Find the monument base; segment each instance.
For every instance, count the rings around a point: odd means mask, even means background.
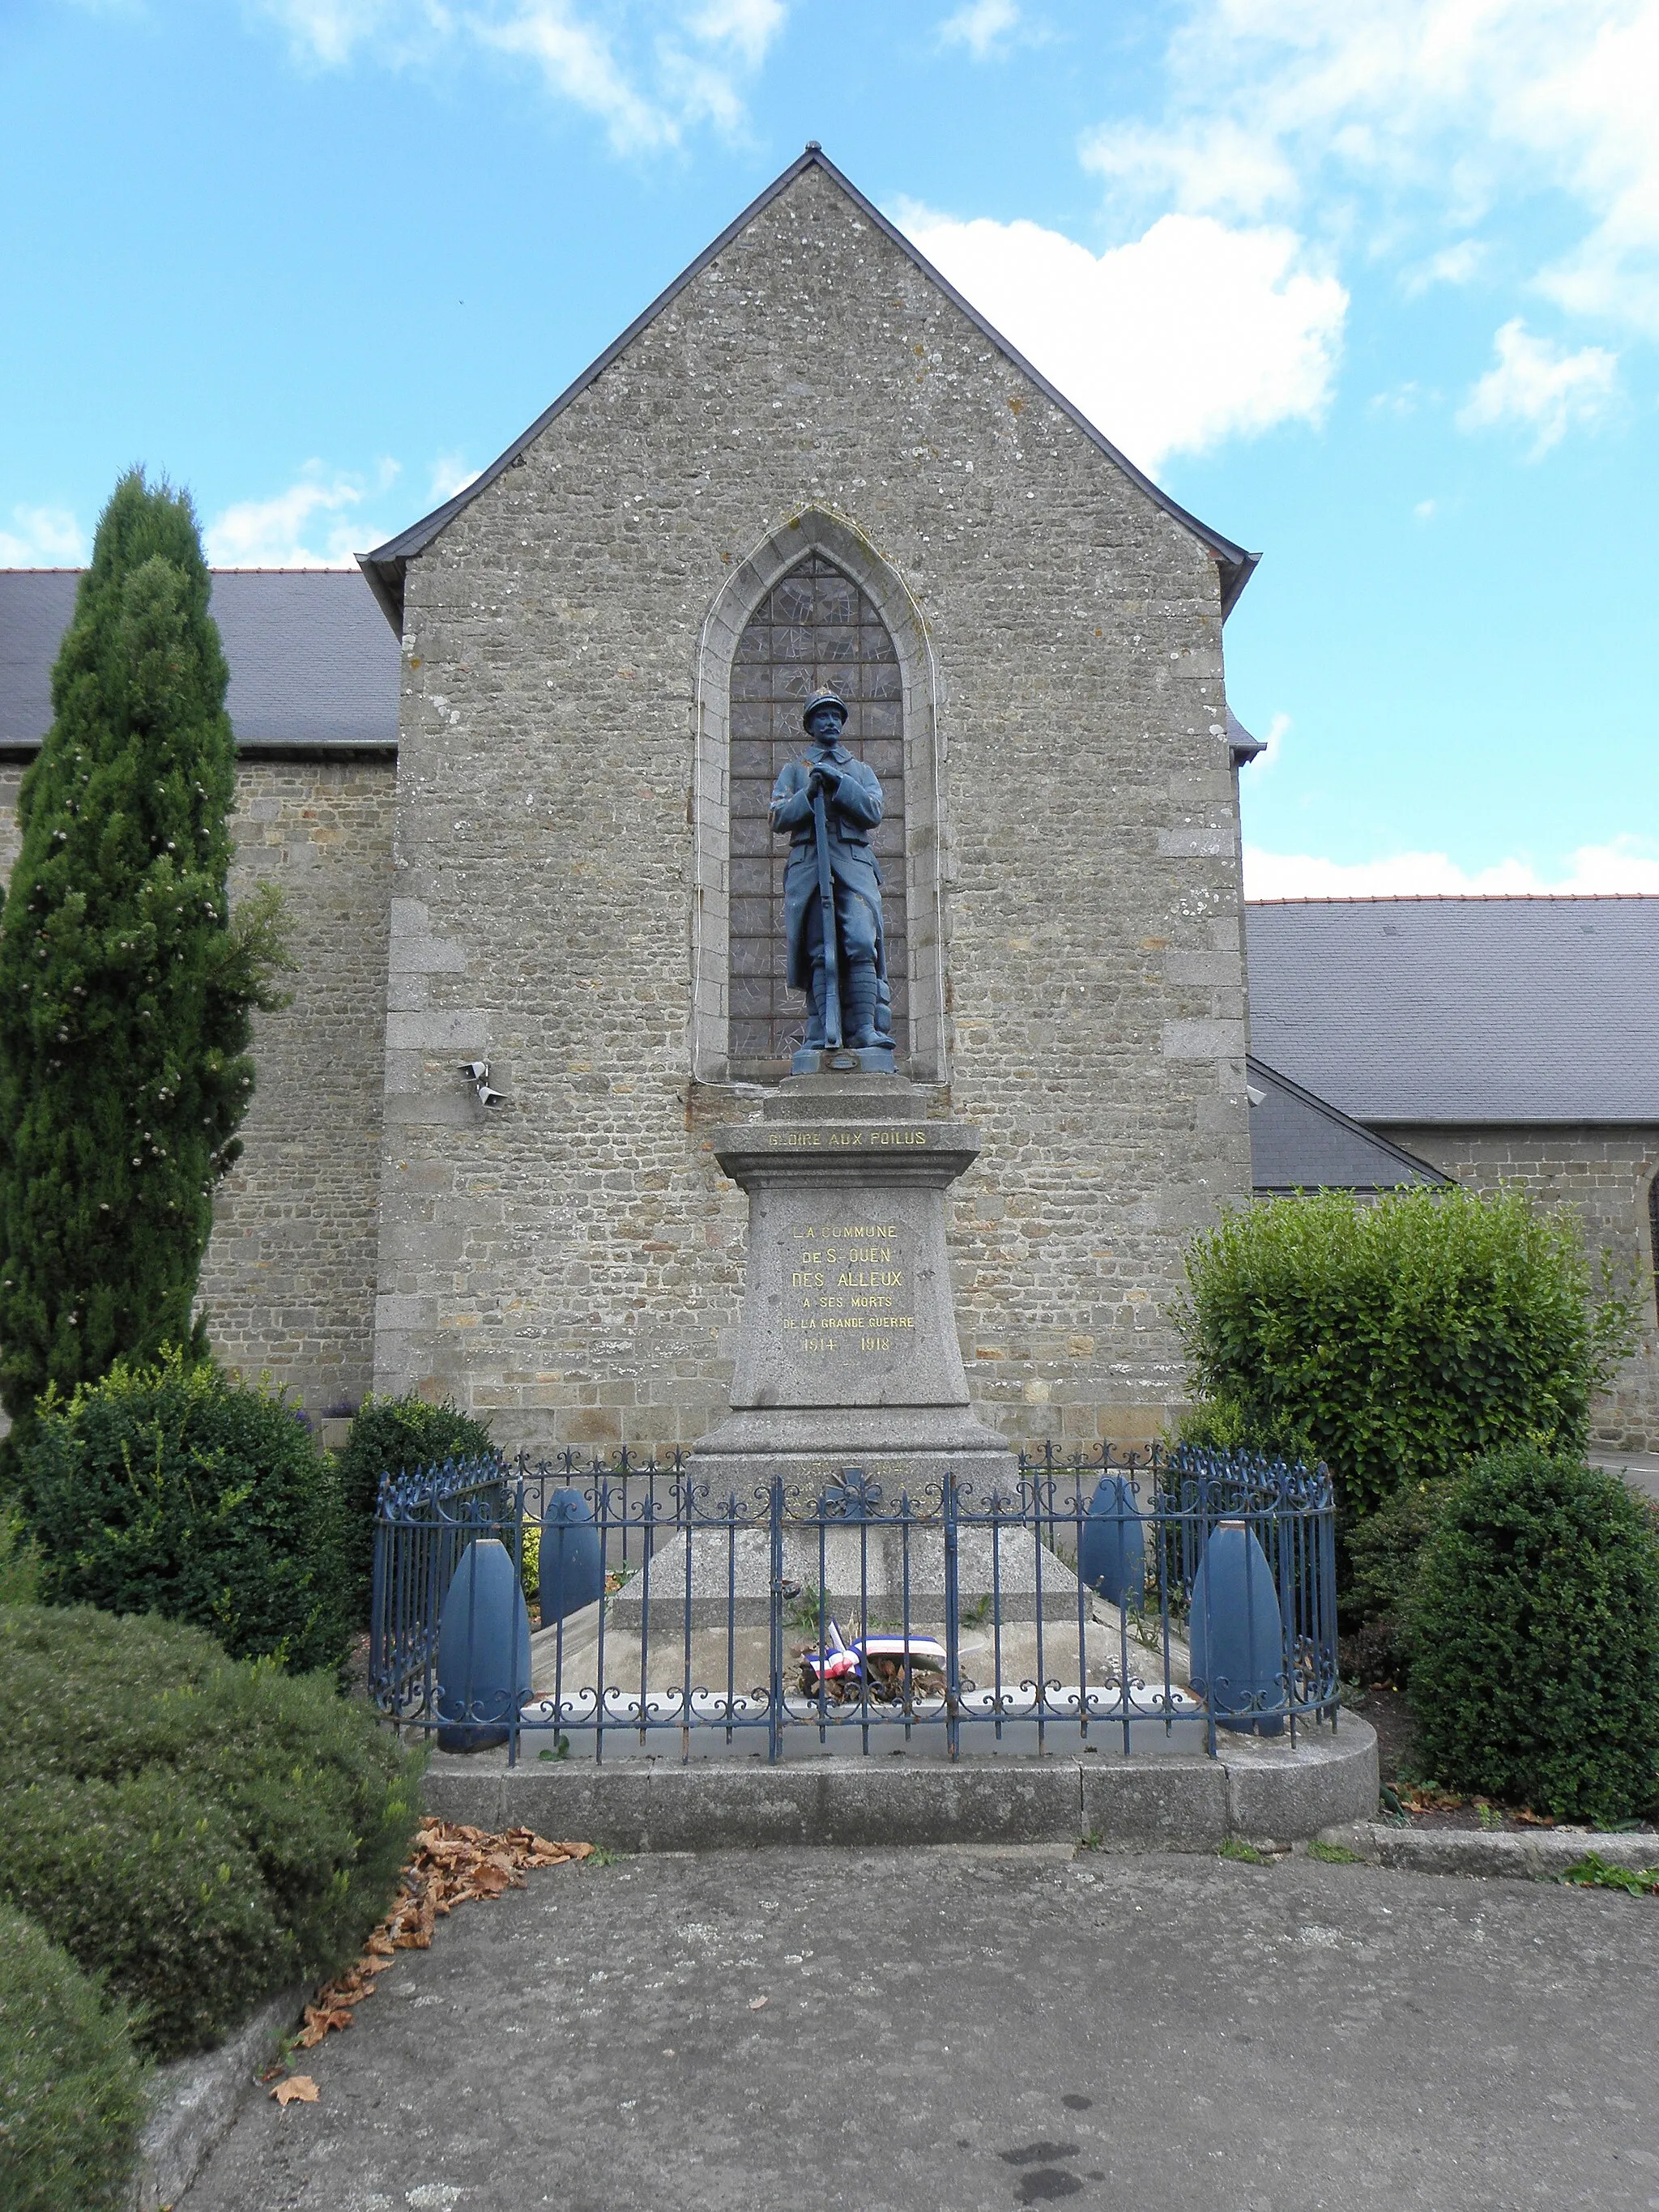
[[[896,1075],[861,1064],[869,1055],[813,1054],[819,1066],[787,1079],[766,1101],[760,1121],[718,1131],[714,1149],[720,1165],[750,1195],[748,1265],[729,1418],[693,1447],[689,1474],[714,1496],[749,1493],[776,1479],[813,1491],[853,1467],[893,1495],[937,1486],[950,1469],[981,1496],[994,1484],[1012,1482],[1017,1462],[1006,1440],[973,1415],[956,1330],[945,1242],[945,1192],[978,1156],[978,1133],[964,1122],[928,1117],[929,1094]]]
[[[896,1073],[895,1047],[890,1043],[872,1047],[840,1047],[832,1051],[818,1047],[804,1046],[793,1053],[791,1064],[793,1076],[814,1075],[878,1074],[891,1076]]]
[[[1011,1486],[1017,1478],[1017,1459],[1006,1439],[979,1421],[964,1407],[777,1407],[738,1410],[695,1444],[689,1472],[696,1484],[708,1483],[710,1498],[745,1497],[780,1477],[793,1488],[820,1490],[852,1468],[875,1483],[894,1505],[904,1489],[918,1500],[922,1491],[938,1487],[948,1468],[980,1499],[995,1485]]]

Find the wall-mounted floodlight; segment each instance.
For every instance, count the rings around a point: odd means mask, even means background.
[[[490,1085],[489,1080],[489,1063],[483,1060],[471,1060],[461,1065],[460,1073],[473,1083],[480,1103],[488,1108],[504,1102],[506,1094]]]

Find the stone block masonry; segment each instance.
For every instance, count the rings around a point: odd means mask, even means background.
[[[243,1157],[221,1188],[199,1291],[215,1351],[228,1364],[289,1385],[313,1416],[343,1400],[359,1401],[372,1381],[394,762],[259,761],[239,763],[232,899],[260,879],[276,883],[287,900],[295,969],[285,980],[291,1004],[255,1019],[256,1094],[242,1128]]]
[[[1188,1233],[1249,1190],[1236,782],[1225,744],[1218,575],[1206,549],[1105,456],[819,168],[807,168],[765,208],[408,567],[392,931],[375,1387],[455,1395],[513,1445],[689,1443],[725,1413],[743,1274],[744,1201],[712,1158],[713,1128],[758,1110],[755,1090],[690,1078],[690,974],[700,883],[693,818],[700,636],[724,580],[768,541],[798,532],[801,556],[853,536],[916,610],[937,706],[947,1038],[928,1110],[977,1123],[985,1149],[955,1198],[949,1241],[963,1358],[983,1417],[1013,1436],[1146,1437],[1182,1394],[1179,1355],[1165,1317]],[[483,1057],[506,1101],[486,1115],[457,1066]]]
[[[345,1398],[356,1402],[370,1386],[380,1152],[391,839],[396,768],[392,760],[243,759],[238,764],[232,901],[261,880],[277,884],[286,898],[295,969],[285,980],[290,1005],[255,1018],[256,1093],[241,1129],[244,1156],[220,1188],[199,1289],[215,1352],[228,1364],[289,1386],[313,1416]],[[19,848],[15,809],[21,768],[0,768],[0,883],[8,878]]]
[[[1492,1126],[1389,1125],[1382,1133],[1474,1190],[1491,1190],[1502,1182],[1516,1183],[1546,1205],[1571,1204],[1581,1217],[1592,1266],[1605,1249],[1619,1275],[1638,1284],[1644,1328],[1638,1349],[1591,1407],[1592,1434],[1596,1446],[1616,1451],[1659,1451],[1659,1314],[1656,1308],[1656,1265],[1650,1193],[1659,1164],[1659,1123]]]

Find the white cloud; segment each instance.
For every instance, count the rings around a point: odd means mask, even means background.
[[[1623,893],[1659,894],[1659,842],[1622,835],[1605,844],[1580,847],[1570,854],[1564,872],[1540,872],[1528,858],[1509,858],[1485,869],[1468,871],[1443,852],[1407,851],[1360,863],[1340,863],[1314,856],[1274,854],[1247,843],[1243,851],[1245,895],[1251,899],[1509,895],[1556,896]]]
[[[434,464],[431,474],[430,495],[435,502],[447,501],[476,481],[479,471],[468,470],[460,454],[449,454],[440,457]]]
[[[1019,9],[1015,0],[969,0],[940,24],[939,34],[941,43],[966,45],[975,59],[982,61],[991,57],[999,40],[1019,27]]]
[[[676,135],[672,118],[635,90],[617,63],[604,32],[581,21],[563,0],[523,0],[507,17],[497,20],[480,10],[470,11],[465,20],[471,33],[487,46],[532,60],[538,66],[549,90],[589,111],[605,123],[613,146],[619,150],[651,148],[672,142]]]
[[[728,45],[748,69],[760,68],[770,46],[783,28],[787,10],[782,0],[709,0],[690,16],[687,27],[695,37],[711,45]]]
[[[1142,467],[1154,471],[1170,453],[1203,452],[1230,434],[1252,434],[1288,420],[1318,421],[1329,396],[1348,298],[1337,280],[1307,266],[1296,234],[1281,228],[1231,228],[1208,216],[1164,216],[1139,240],[1097,255],[1074,240],[1029,222],[957,221],[909,205],[899,218],[921,250],[1106,434]]]
[[[743,82],[759,69],[787,19],[787,0],[256,0],[263,13],[285,28],[296,60],[323,69],[345,66],[361,52],[389,66],[436,60],[469,44],[534,70],[551,96],[583,110],[602,123],[616,151],[647,151],[678,143],[685,125],[708,120],[731,136],[743,126]]]
[[[15,530],[0,530],[0,567],[21,568],[83,565],[87,556],[86,542],[74,514],[65,507],[14,506],[10,518]]]
[[[1426,522],[1432,519],[1437,512],[1438,503],[1433,497],[1427,497],[1415,503],[1412,510],[1413,517],[1419,521]]]
[[[1188,0],[1168,50],[1171,95],[1160,125],[1104,125],[1088,143],[1085,157],[1132,202],[1150,193],[1185,210],[1258,217],[1310,210],[1334,231],[1364,229],[1370,239],[1468,227],[1492,208],[1553,191],[1577,210],[1579,238],[1534,276],[1538,286],[1569,311],[1619,319],[1659,335],[1659,132],[1652,125],[1659,71],[1659,0]],[[1454,241],[1439,281],[1466,282],[1467,253]],[[1358,185],[1383,196],[1358,214],[1352,201]]]
[[[1274,207],[1291,207],[1298,198],[1298,177],[1294,164],[1269,136],[1247,124],[1216,115],[1163,128],[1136,124],[1105,127],[1085,137],[1081,151],[1085,167],[1103,176],[1128,197],[1160,202],[1170,198],[1188,212],[1223,213],[1254,221]]]
[[[287,31],[292,52],[299,62],[326,69],[346,65],[360,47],[372,45],[379,59],[399,62],[447,32],[450,19],[441,0],[258,0],[262,12]]]
[[[1389,390],[1374,394],[1368,403],[1370,412],[1386,413],[1403,417],[1412,416],[1426,398],[1438,398],[1434,394],[1425,394],[1417,380],[1408,380]]]
[[[1408,296],[1415,297],[1438,284],[1462,286],[1471,283],[1489,256],[1485,242],[1469,238],[1438,252],[1406,275],[1403,286]]]
[[[1515,424],[1534,432],[1533,457],[1536,459],[1559,442],[1571,426],[1593,426],[1604,417],[1618,396],[1618,356],[1599,347],[1586,347],[1571,354],[1529,333],[1519,318],[1503,325],[1495,336],[1496,365],[1477,381],[1456,420],[1464,430]]]
[[[1253,788],[1264,775],[1277,765],[1282,755],[1284,741],[1292,727],[1291,719],[1286,713],[1279,712],[1273,714],[1266,734],[1263,750],[1250,764],[1251,784]]]
[[[362,538],[355,514],[367,495],[362,480],[341,474],[326,479],[319,464],[309,463],[296,483],[268,499],[234,502],[210,522],[204,533],[204,547],[210,565],[234,568],[348,568],[353,565],[354,540]],[[387,479],[383,467],[381,489]]]

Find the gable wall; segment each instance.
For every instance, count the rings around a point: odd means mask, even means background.
[[[814,169],[774,202],[409,568],[392,913],[377,1388],[421,1387],[492,1413],[502,1442],[690,1442],[724,1412],[742,1269],[744,1202],[711,1164],[708,1129],[758,1101],[688,1077],[693,718],[698,630],[726,574],[809,502],[845,515],[904,580],[927,622],[942,702],[951,1086],[937,1103],[979,1123],[986,1151],[958,1191],[952,1245],[966,1359],[987,1416],[1015,1431],[1146,1434],[1180,1389],[1176,1349],[1162,1317],[1188,1230],[1249,1187],[1235,780],[1228,769],[1214,564]],[[456,1066],[477,1054],[508,1100],[486,1117]]]
[[[1620,1274],[1638,1278],[1644,1326],[1638,1348],[1591,1409],[1595,1443],[1616,1450],[1659,1452],[1659,1329],[1649,1214],[1649,1186],[1659,1165],[1659,1125],[1560,1124],[1504,1126],[1389,1125],[1383,1133],[1474,1189],[1491,1190],[1502,1182],[1517,1183],[1546,1205],[1569,1203],[1580,1212],[1592,1261],[1605,1249]]]

